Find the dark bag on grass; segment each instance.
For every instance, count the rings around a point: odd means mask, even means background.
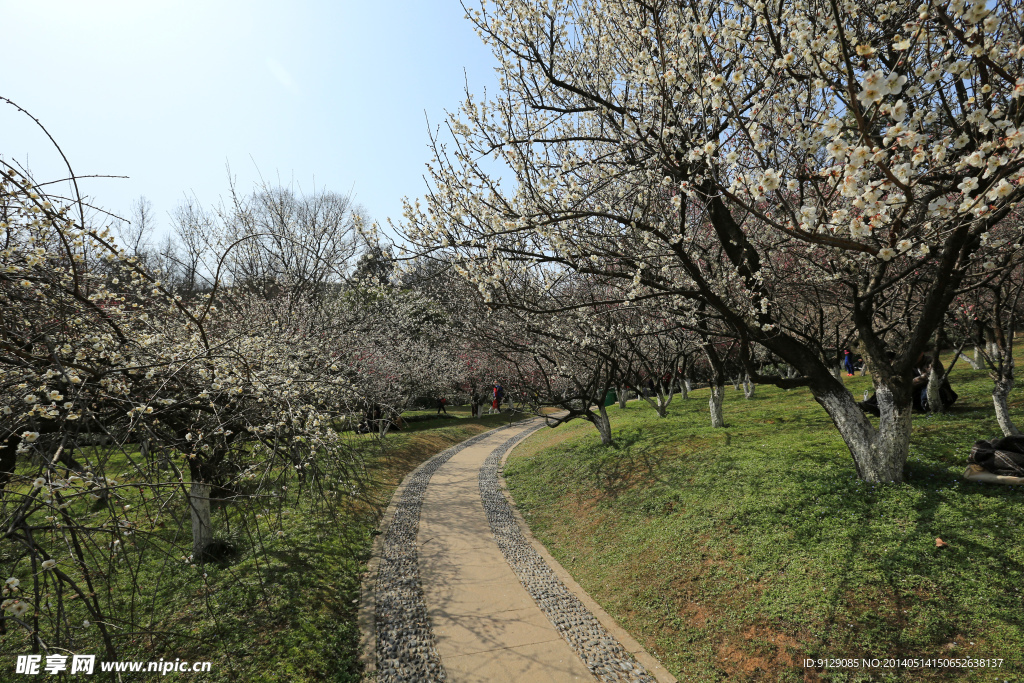
[[[986,441],[980,440],[976,442],[969,457],[969,463],[979,465],[987,471],[995,474],[1005,476],[1024,477],[1024,435],[1017,435]]]

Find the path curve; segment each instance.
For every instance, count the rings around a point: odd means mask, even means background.
[[[594,604],[568,576],[572,591],[558,577],[565,571],[552,560],[554,571],[517,522],[517,516],[500,490],[499,471],[503,456],[520,441],[545,425],[544,419],[537,418],[486,432],[442,452],[411,473],[397,493],[386,518],[392,517],[383,536],[375,589],[375,653],[377,680],[385,683],[424,682],[612,681],[655,683],[655,679],[630,653],[635,652],[658,669],[658,680],[674,680],[596,605],[601,621],[583,603]],[[621,633],[631,646],[628,650],[609,630]]]
[[[420,584],[416,539],[423,493],[434,472],[457,453],[487,438],[491,432],[486,432],[448,448],[426,462],[409,475],[396,493],[385,519],[388,523],[379,552],[379,561],[373,598],[375,612],[373,642],[378,680],[385,683],[412,681],[447,681],[434,643]]]

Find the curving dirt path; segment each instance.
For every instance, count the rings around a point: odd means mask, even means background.
[[[383,523],[387,527],[370,567],[376,571],[372,611],[361,620],[367,649],[375,655],[367,658],[368,669],[376,669],[377,681],[525,682],[614,681],[649,683],[675,680],[584,593],[532,537],[502,491],[499,472],[501,460],[515,444],[545,424],[540,418],[489,431],[439,454],[412,473],[398,490]],[[371,611],[368,590],[364,589],[364,613]]]

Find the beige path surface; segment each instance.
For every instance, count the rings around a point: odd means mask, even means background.
[[[513,573],[496,545],[481,501],[478,478],[480,468],[491,451],[519,432],[514,428],[499,431],[482,441],[457,453],[434,474],[423,498],[418,536],[420,577],[437,647],[451,683],[552,682],[593,681],[597,680],[562,638]]]

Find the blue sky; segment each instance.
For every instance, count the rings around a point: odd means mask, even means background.
[[[0,25],[4,26],[4,64],[0,92],[37,116],[62,147],[77,174],[126,175],[126,180],[101,179],[82,181],[83,189],[98,204],[125,216],[133,200],[143,194],[153,203],[160,227],[168,226],[167,214],[189,193],[208,206],[228,192],[228,163],[240,189],[248,191],[259,178],[344,192],[351,190],[373,219],[400,218],[401,198],[422,196],[424,164],[429,158],[426,114],[435,128],[461,101],[467,76],[473,93],[494,89],[493,57],[471,28],[459,3],[451,0],[372,2],[301,0],[271,2],[267,0],[0,0]],[[27,160],[38,181],[57,177],[59,158],[28,120],[4,104],[0,109],[0,153],[7,159]]]

